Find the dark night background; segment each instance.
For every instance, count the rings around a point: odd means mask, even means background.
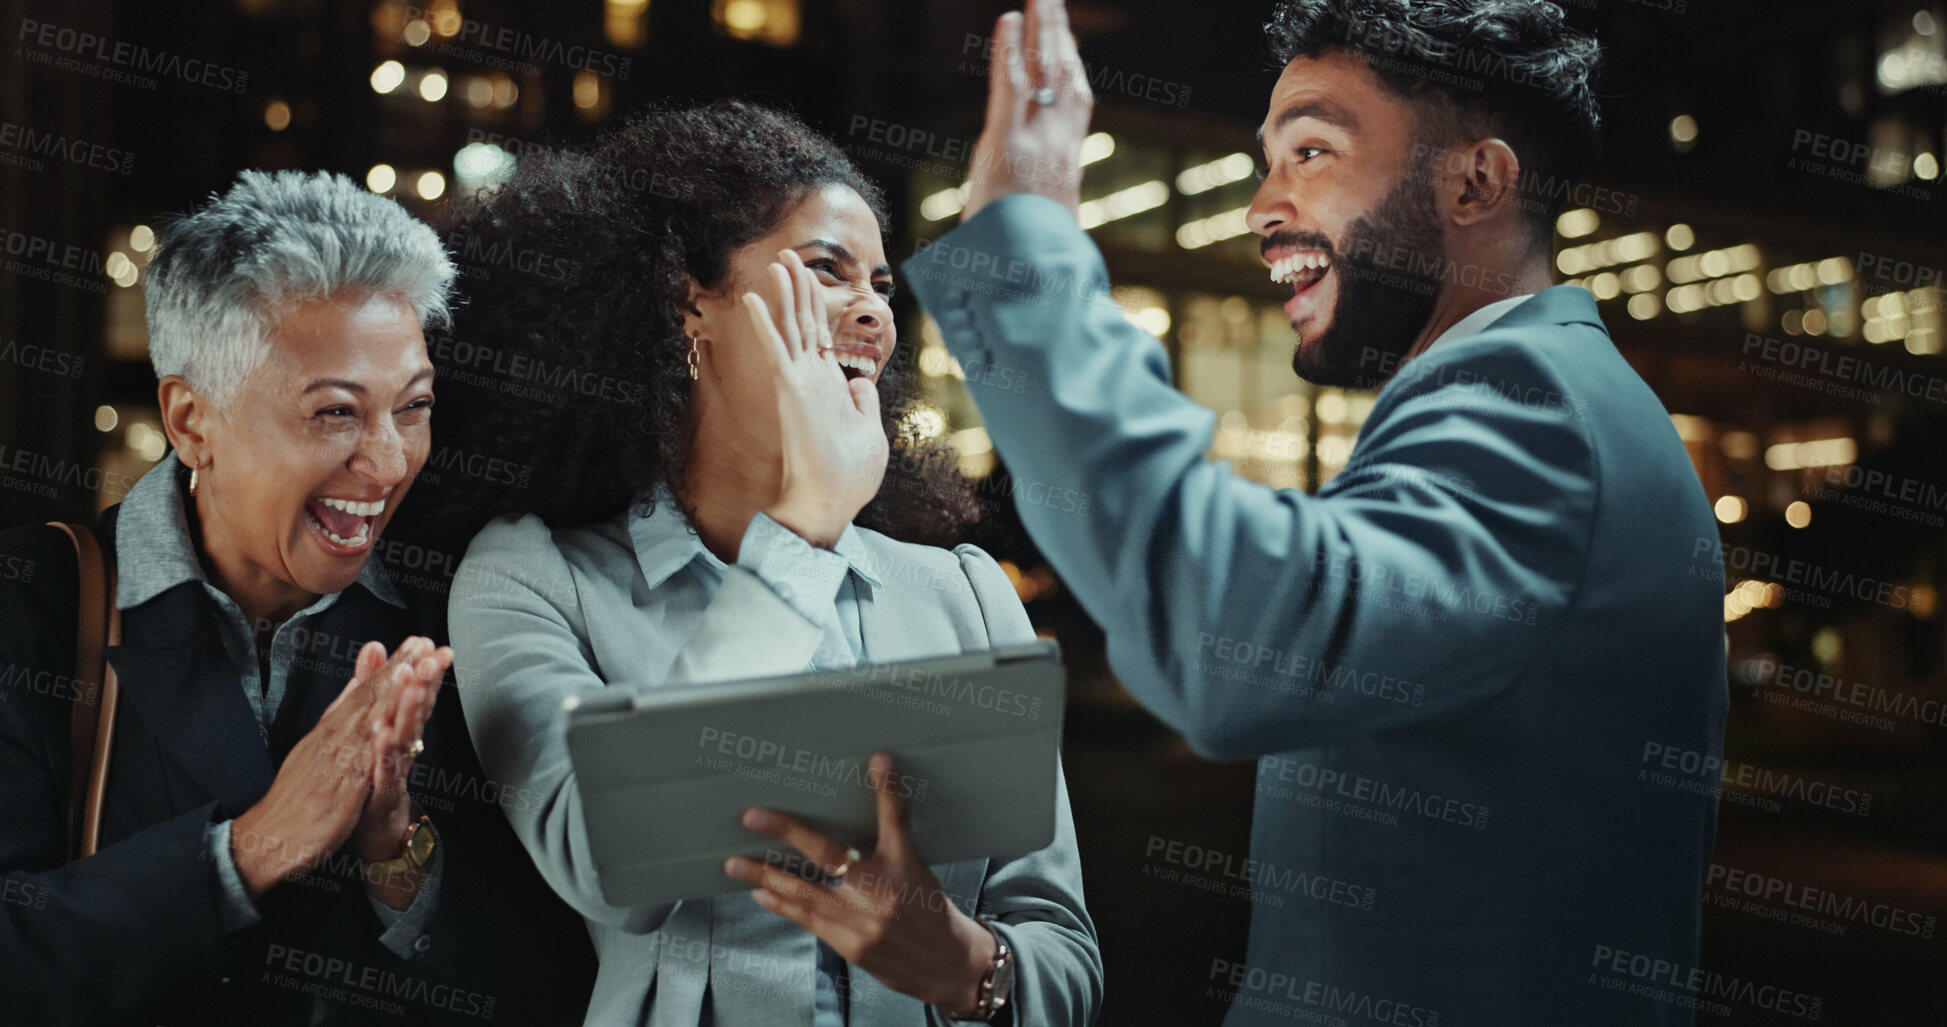
[[[1824,997],[1821,1023],[1940,1024],[1947,980],[1932,918],[1947,911],[1945,642],[1937,598],[1947,537],[1947,376],[1940,283],[1947,261],[1947,10],[1934,0],[1816,2],[1578,0],[1568,14],[1605,46],[1605,153],[1561,224],[1562,275],[1591,287],[1617,343],[1676,418],[1729,543],[1903,585],[1902,603],[1787,597],[1733,565],[1726,578],[1732,700],[1728,757],[1873,794],[1865,817],[1785,798],[1778,811],[1725,802],[1716,862],[1923,917],[1925,937],[1848,918],[1839,933],[1733,908],[1721,887],[1705,896],[1705,968]],[[440,0],[239,0],[199,3],[0,0],[0,122],[104,146],[90,167],[0,143],[0,524],[91,517],[161,456],[139,292],[147,225],[199,202],[247,167],[343,170],[425,216],[524,146],[572,143],[650,101],[739,95],[790,107],[844,145],[888,189],[896,219],[887,250],[895,263],[953,223],[951,195],[981,121],[986,86],[980,45],[1001,0]],[[1095,228],[1126,309],[1167,342],[1186,392],[1226,416],[1217,452],[1260,481],[1313,488],[1341,464],[1371,397],[1304,387],[1287,370],[1291,340],[1252,244],[1180,231],[1250,202],[1251,178],[1187,184],[1179,175],[1248,152],[1274,76],[1259,30],[1270,0],[1074,0],[1073,19],[1099,95],[1095,128],[1115,143],[1089,170],[1085,200],[1154,182],[1175,183],[1165,200]],[[1248,903],[1151,879],[1153,840],[1184,842],[1242,859],[1247,850],[1253,765],[1205,763],[1124,695],[1107,669],[1100,636],[1018,530],[976,413],[911,301],[901,301],[902,359],[916,360],[935,391],[934,432],[950,432],[989,509],[972,537],[1011,565],[1038,626],[1062,641],[1072,672],[1065,753],[1090,898],[1108,969],[1106,1024],[1216,1024],[1225,1010],[1203,992],[1212,958],[1242,959]],[[125,84],[33,58],[32,21],[206,61],[223,79]],[[1778,380],[1765,338],[1931,382],[1931,392]],[[468,22],[590,48],[608,61],[593,71],[538,57],[499,68],[458,35]],[[1793,707],[1779,665],[1864,684],[1891,705]],[[74,256],[64,269],[20,250],[44,239]],[[1738,1006],[1736,1023],[1763,1023],[1770,1014]],[[430,540],[457,554],[465,539]]]

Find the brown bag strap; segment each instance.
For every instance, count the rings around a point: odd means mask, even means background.
[[[120,614],[115,602],[116,572],[91,529],[84,525],[48,522],[68,535],[76,550],[78,594],[75,677],[80,687],[71,711],[67,833],[70,859],[91,855],[97,849],[119,689],[114,669],[106,659],[106,647],[120,643]]]

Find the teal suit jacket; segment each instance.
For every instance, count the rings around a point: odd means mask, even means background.
[[[1448,339],[1405,365],[1380,393],[1347,467],[1315,496],[1253,484],[1207,458],[1215,419],[1172,387],[1165,352],[1111,301],[1101,256],[1070,215],[1045,197],[1002,198],[909,260],[903,269],[967,374],[1030,534],[1106,635],[1111,665],[1126,688],[1207,757],[1259,760],[1251,859],[1241,870],[1255,890],[1248,954],[1187,952],[1234,1023],[1283,1023],[1308,1012],[1402,1025],[1673,1023],[1693,1020],[1701,888],[1713,845],[1727,688],[1718,538],[1709,506],[1666,411],[1616,350],[1585,290],[1549,288],[1474,336]]]

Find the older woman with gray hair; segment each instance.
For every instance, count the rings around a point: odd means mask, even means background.
[[[336,174],[245,172],[227,193],[164,229],[145,289],[162,424],[174,450],[95,523],[111,562],[122,639],[106,651],[119,685],[96,852],[72,859],[68,810],[73,703],[95,701],[93,687],[39,688],[36,681],[82,682],[76,616],[82,566],[69,539],[53,526],[19,527],[0,535],[0,561],[37,570],[0,582],[0,748],[1,1004],[22,1023],[139,1023],[579,1022],[593,965],[585,934],[529,867],[498,806],[517,800],[484,779],[452,697],[436,702],[452,653],[432,640],[443,631],[439,606],[404,597],[373,552],[430,453],[434,378],[423,330],[443,322],[454,270],[436,235],[397,205]]]

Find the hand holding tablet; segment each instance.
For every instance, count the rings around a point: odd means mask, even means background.
[[[874,850],[866,855],[809,827],[788,814],[754,806],[744,812],[744,826],[789,845],[802,858],[763,862],[734,856],[724,864],[728,876],[756,885],[755,902],[815,933],[849,962],[899,991],[947,1008],[967,1008],[975,1001],[954,983],[978,979],[993,959],[994,941],[988,931],[953,905],[911,838],[908,800],[889,752],[874,753],[867,773],[877,789],[878,835]]]

